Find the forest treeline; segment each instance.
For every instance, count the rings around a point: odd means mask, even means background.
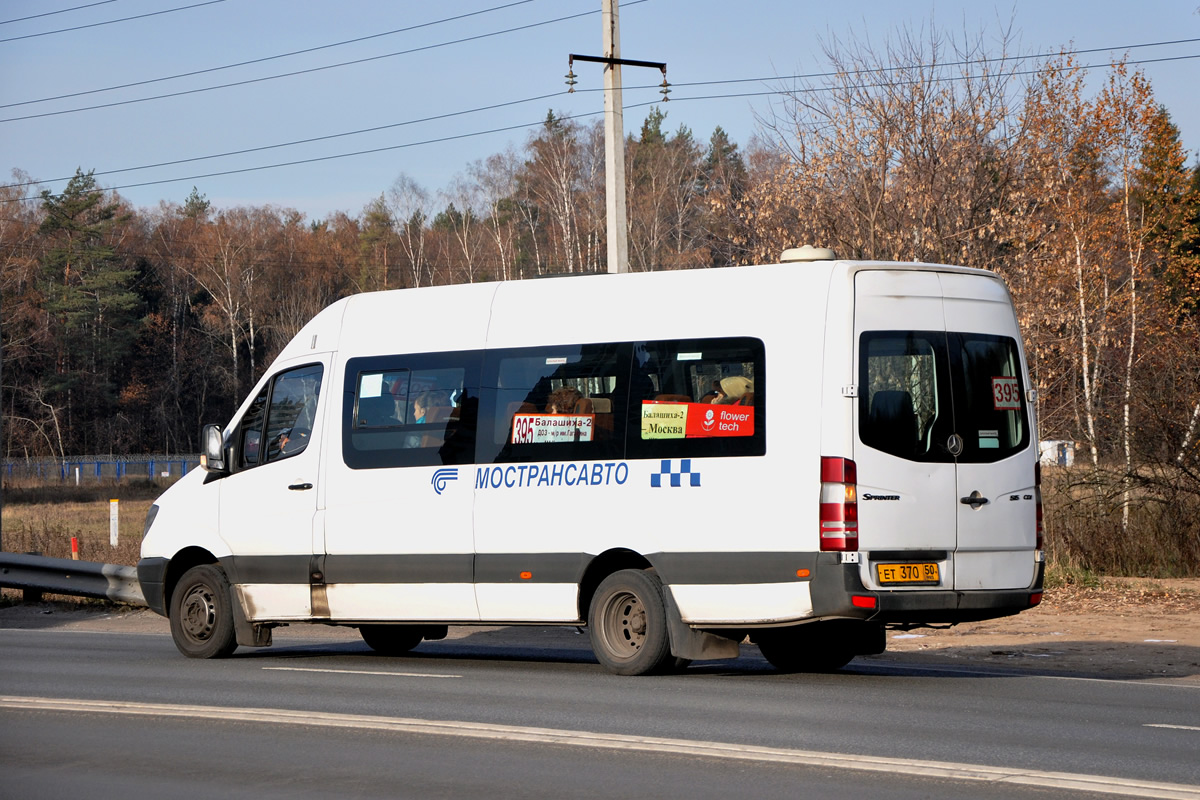
[[[1062,490],[1075,499],[1089,493],[1128,530],[1131,513],[1176,501],[1176,491],[1200,498],[1200,174],[1145,75],[1122,61],[1090,74],[1067,55],[1031,62],[999,59],[981,43],[900,31],[880,51],[853,40],[825,46],[831,71],[818,82],[783,86],[753,141],[741,148],[719,127],[706,139],[667,124],[669,105],[653,109],[625,145],[631,270],[642,271],[774,262],[784,248],[809,243],[833,248],[839,257],[954,263],[993,270],[1006,278],[1015,298],[1036,386],[1041,438],[1078,442],[1078,460],[1108,480],[1073,483]],[[603,128],[551,114],[523,143],[469,165],[450,185],[432,193],[402,174],[363,210],[309,222],[297,211],[272,206],[214,208],[199,190],[153,209],[134,208],[81,169],[62,193],[22,200],[32,179],[20,173],[1,188],[3,449],[6,458],[94,453],[195,452],[200,423],[226,420],[280,347],[320,308],[353,292],[605,270]]]

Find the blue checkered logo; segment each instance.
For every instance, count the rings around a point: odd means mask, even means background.
[[[687,485],[694,487],[700,487],[700,472],[692,472],[691,459],[681,459],[679,463],[679,471],[672,469],[672,460],[662,460],[659,472],[650,475],[651,488],[658,488],[664,485],[663,478],[669,478],[669,487],[683,487],[685,475],[687,478]]]

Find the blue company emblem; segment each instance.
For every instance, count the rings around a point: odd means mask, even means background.
[[[448,481],[458,480],[458,467],[453,468],[444,468],[436,470],[433,475],[431,481],[436,493],[440,495],[446,487]]]
[[[672,470],[672,460],[666,459],[661,461],[660,471],[650,475],[650,483],[652,488],[658,488],[663,486],[663,476],[669,476],[669,486],[674,487],[682,487],[683,483],[683,476],[688,476],[689,486],[696,487],[701,485],[699,472],[693,472],[691,466],[691,459],[681,459],[679,472]]]

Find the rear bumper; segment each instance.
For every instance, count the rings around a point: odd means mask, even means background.
[[[817,618],[852,618],[892,624],[939,624],[977,621],[1012,615],[1035,606],[1034,596],[1040,600],[1043,584],[1044,564],[1039,563],[1034,581],[1029,587],[1018,589],[961,591],[950,589],[891,591],[868,590],[860,580],[858,564],[841,565],[841,570],[825,568],[812,586],[813,612]]]

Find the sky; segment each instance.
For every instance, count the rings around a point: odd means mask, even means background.
[[[438,3],[360,0],[0,0],[0,182],[13,185],[12,169],[28,173],[26,195],[62,190],[77,168],[94,171],[101,186],[115,189],[135,207],[154,210],[161,202],[182,203],[194,187],[218,209],[276,204],[318,221],[340,210],[355,216],[405,174],[435,198],[474,162],[527,141],[549,110],[587,122],[603,117],[602,66],[576,61],[576,93],[564,93],[569,54],[602,54],[600,0],[443,0]],[[719,125],[744,149],[770,109],[776,77],[825,71],[822,43],[853,38],[881,49],[899,29],[937,30],[996,46],[1003,28],[1010,26],[1018,54],[1049,53],[1068,47],[1099,51],[1080,56],[1097,86],[1110,59],[1126,54],[1142,68],[1179,130],[1194,163],[1200,147],[1200,0],[1006,0],[843,0],[833,3],[778,0],[620,0],[620,53],[626,59],[666,62],[672,91],[664,127],[672,131],[685,124],[704,143]],[[635,133],[659,97],[657,69],[625,67],[623,73],[626,132]]]

